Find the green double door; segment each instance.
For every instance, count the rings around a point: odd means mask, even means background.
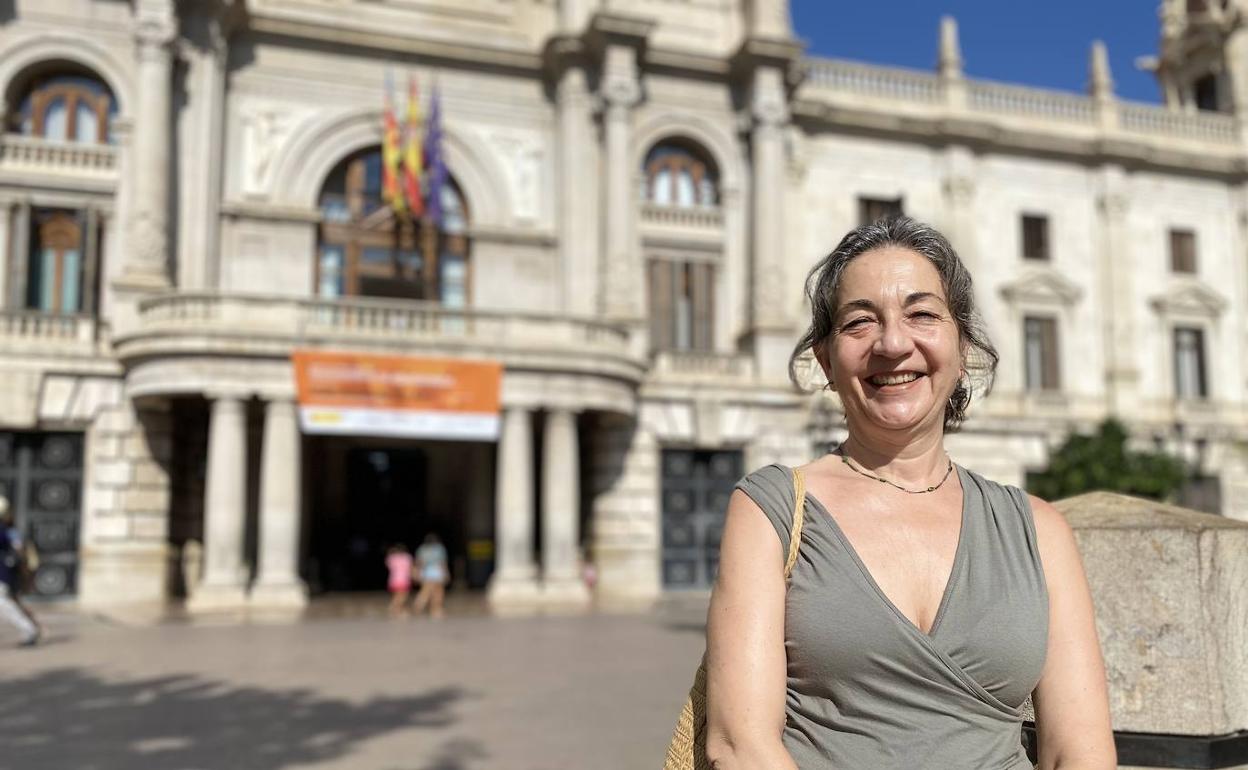
[[[39,566],[29,590],[36,596],[51,598],[70,596],[76,592],[79,555],[79,531],[82,511],[83,437],[81,433],[42,433],[0,432],[0,493],[7,499],[21,533],[33,542],[38,552]]]

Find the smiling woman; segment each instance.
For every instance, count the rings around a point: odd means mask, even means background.
[[[707,623],[705,756],[714,768],[1031,768],[1020,739],[1024,702],[1032,696],[1037,722],[1040,768],[1107,770],[1115,765],[1104,672],[1087,585],[1071,531],[1052,505],[954,464],[944,449],[944,436],[964,422],[976,379],[987,392],[998,357],[975,312],[971,277],[946,239],[929,225],[899,216],[856,228],[815,268],[806,282],[813,316],[789,363],[794,376],[799,358],[814,356],[843,405],[849,437],[833,452],[796,469],[770,465],[744,477],[730,501]]]

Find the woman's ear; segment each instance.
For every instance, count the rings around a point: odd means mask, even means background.
[[[827,380],[827,388],[834,391],[836,390],[836,386],[832,374],[826,341],[822,343],[818,343],[812,347],[812,352],[816,360],[824,373]]]

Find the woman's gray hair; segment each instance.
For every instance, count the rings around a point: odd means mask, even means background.
[[[975,308],[971,276],[947,239],[933,227],[905,216],[892,216],[853,229],[843,238],[836,248],[813,267],[806,280],[806,292],[811,308],[811,324],[797,344],[790,358],[789,375],[795,386],[802,387],[798,373],[800,361],[835,334],[833,322],[836,309],[836,296],[846,268],[853,259],[873,249],[890,245],[911,250],[931,261],[940,276],[950,311],[959,331],[960,341],[968,347],[963,363],[968,377],[960,379],[949,399],[944,416],[944,427],[947,432],[956,431],[964,420],[972,395],[972,374],[979,379],[984,396],[990,391],[999,357]]]

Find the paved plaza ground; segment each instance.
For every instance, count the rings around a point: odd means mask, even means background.
[[[703,648],[704,601],[665,606],[653,612],[497,618],[470,602],[454,606],[446,620],[390,620],[376,597],[318,605],[303,619],[221,617],[201,620],[167,617],[155,622],[110,619],[44,607],[48,643],[32,649],[14,649],[10,629],[0,629],[0,770],[171,770],[226,769],[479,770],[645,769],[659,767],[671,727]]]

